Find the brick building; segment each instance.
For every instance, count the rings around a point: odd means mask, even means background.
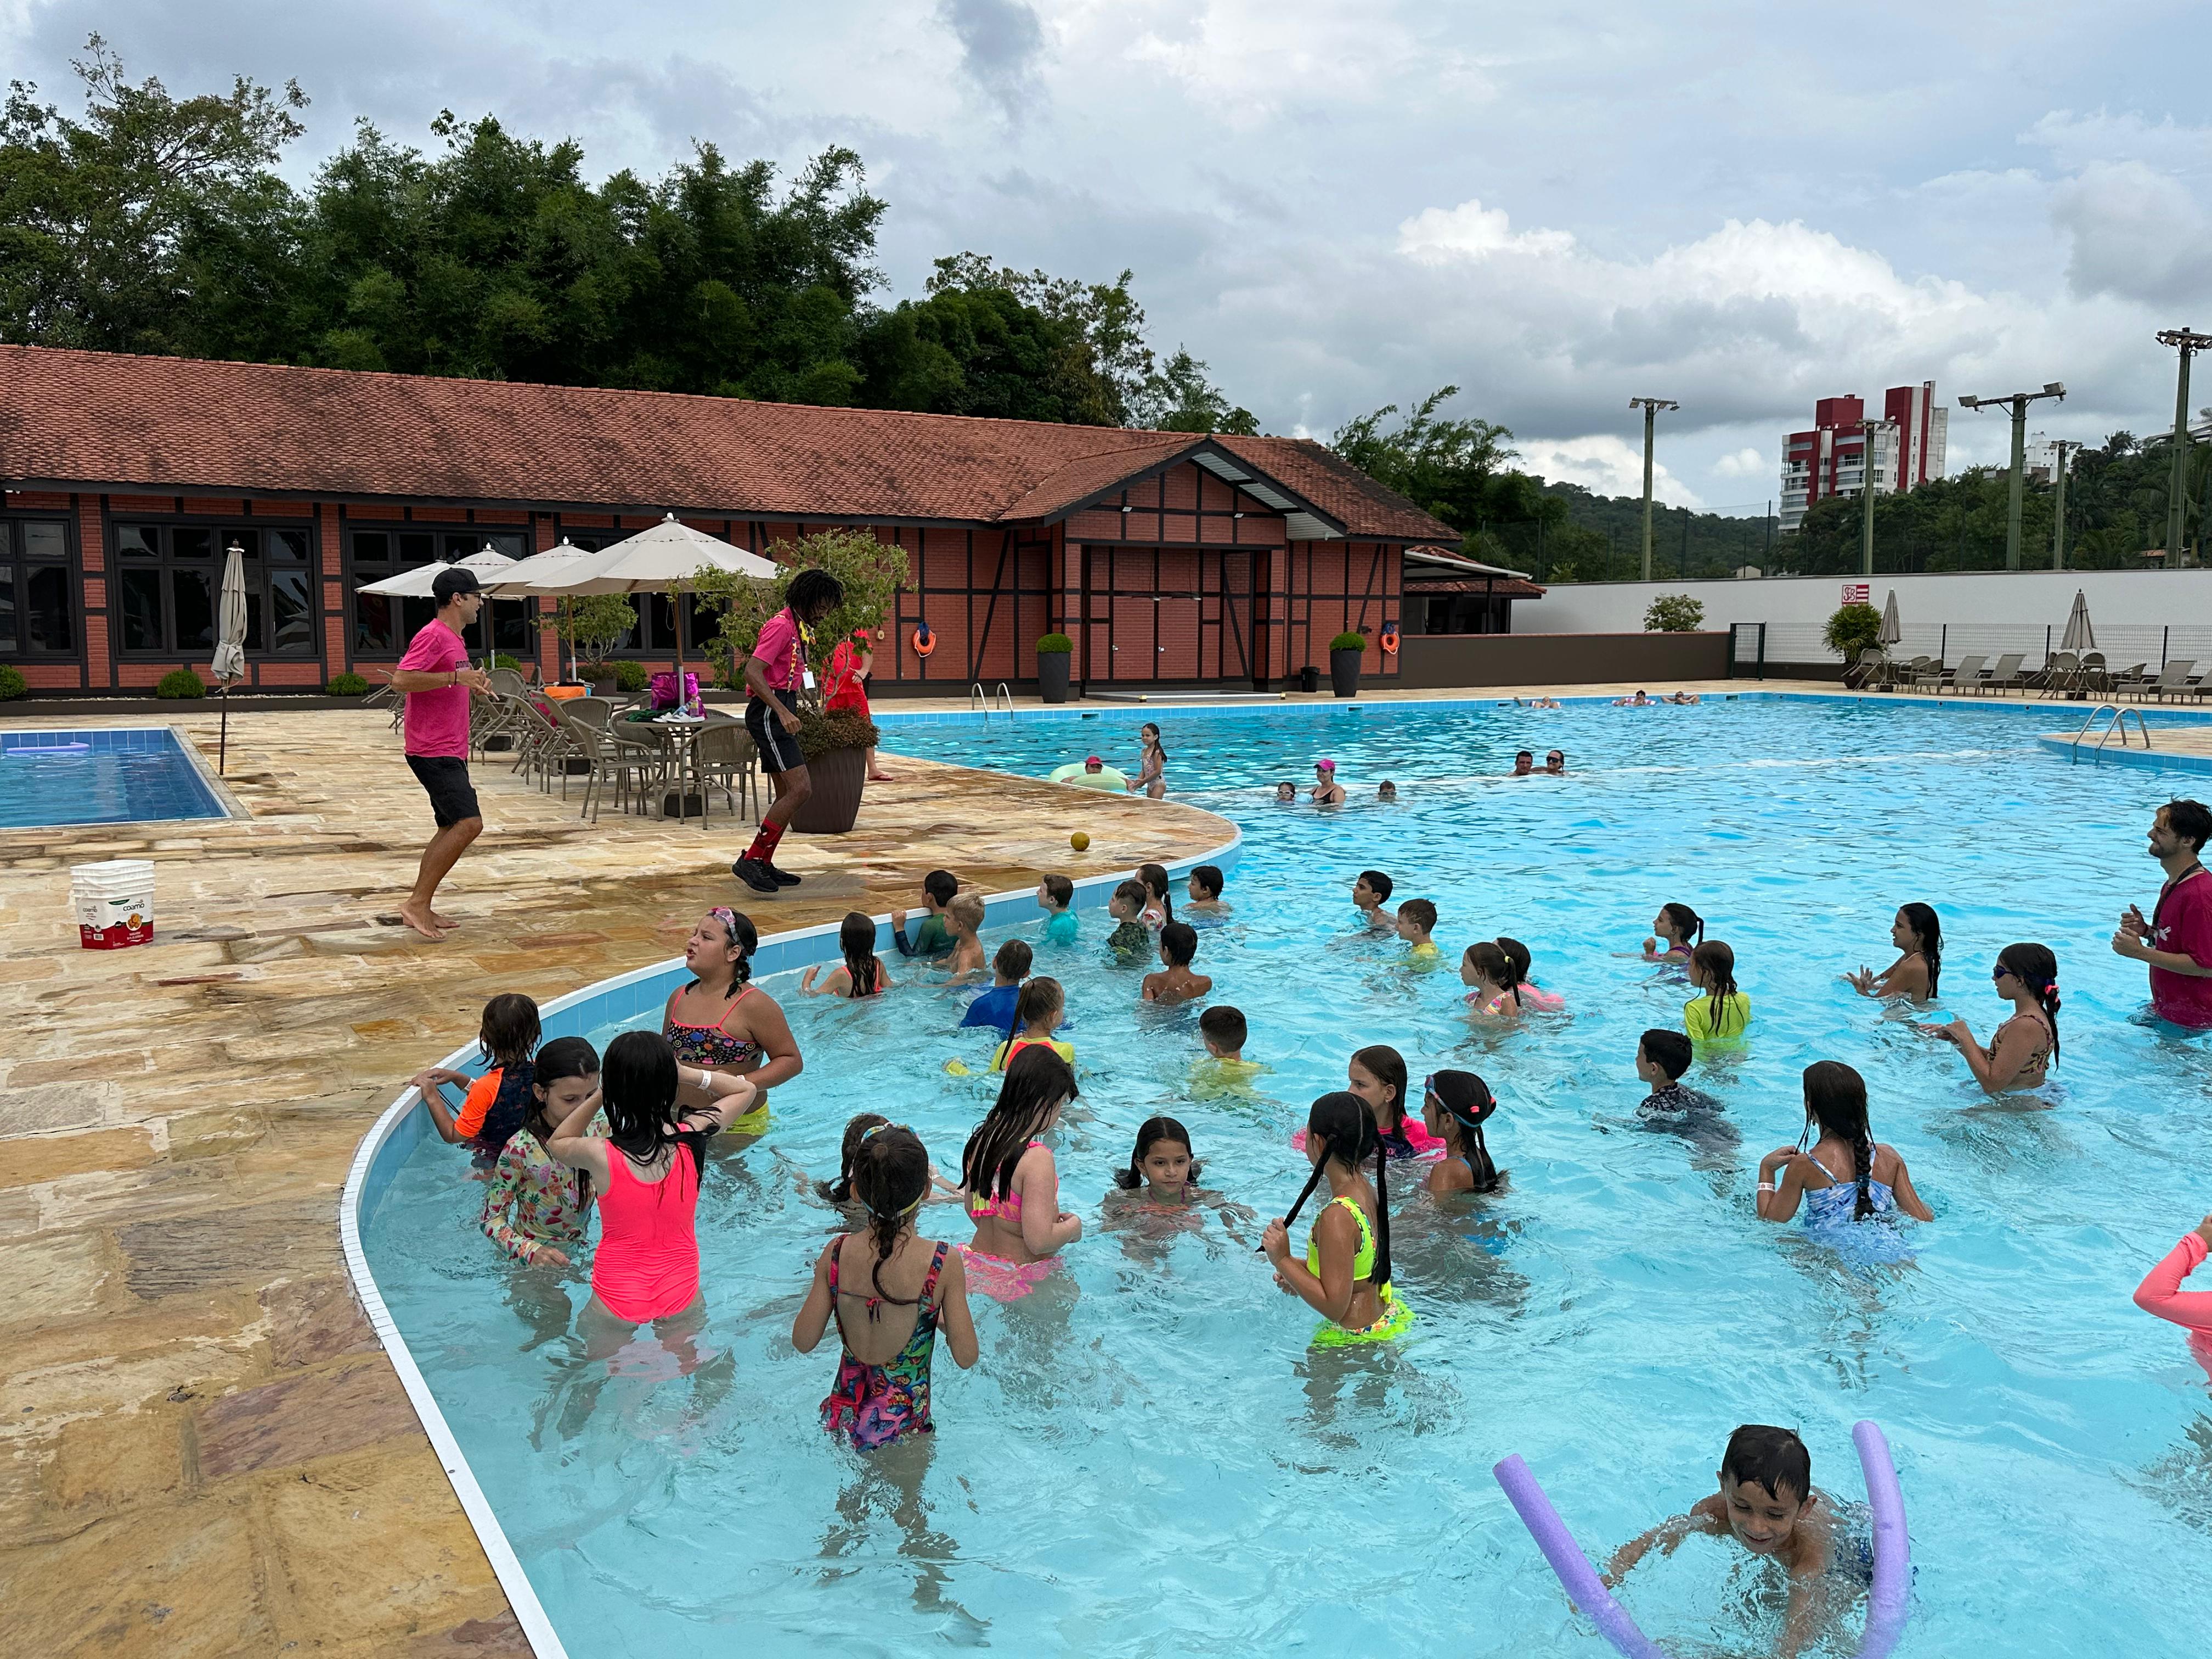
[[[207,672],[225,548],[240,545],[249,574],[248,684],[264,688],[318,688],[339,672],[392,665],[429,605],[356,594],[360,583],[489,545],[517,557],[561,541],[601,546],[672,513],[707,532],[761,553],[813,530],[857,526],[909,550],[910,578],[897,599],[896,647],[878,653],[878,693],[1035,681],[1036,637],[1059,629],[1075,637],[1074,676],[1084,684],[1272,689],[1327,659],[1328,639],[1347,627],[1368,636],[1367,672],[1386,679],[1397,672],[1379,636],[1400,615],[1407,545],[1456,539],[1449,528],[1310,441],[1188,434],[0,345],[0,655],[41,692],[136,692],[180,665]],[[620,653],[657,665],[672,659],[678,626],[694,659],[714,632],[711,616],[640,595],[641,623]],[[553,638],[532,627],[532,600],[495,603],[495,643],[555,671]],[[937,642],[927,659],[913,648],[924,622]]]
[[[1817,400],[1814,428],[1789,434],[1784,443],[1778,526],[1784,533],[1798,529],[1809,507],[1829,495],[1857,495],[1864,481],[1869,432],[1863,399],[1855,395]],[[1874,489],[1877,495],[1907,491],[1944,474],[1948,411],[1936,402],[1934,381],[1887,389],[1882,419],[1893,424],[1872,432]]]

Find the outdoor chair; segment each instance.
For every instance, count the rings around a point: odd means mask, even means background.
[[[612,715],[612,710],[608,700],[596,697],[562,699],[556,705],[562,715],[568,719],[586,721],[604,733],[608,730]]]
[[[1916,691],[1933,691],[1940,694],[1954,672],[1945,668],[1939,658],[1929,659],[1925,665],[1915,671],[1911,678],[1911,689]]]
[[[503,696],[521,696],[528,690],[527,683],[520,672],[512,669],[495,667],[489,671],[488,677],[493,690]]]
[[[2025,659],[2025,653],[2008,653],[2001,655],[1990,672],[1977,683],[1977,695],[1985,691],[2020,689],[2024,681],[2020,671]]]
[[[2148,688],[2148,695],[2161,702],[2190,695],[2194,659],[2179,659],[2166,662],[2156,681]]]
[[[1934,686],[1939,696],[1946,690],[1956,690],[1961,687],[1978,684],[1986,660],[1984,654],[1972,654],[1962,657],[1956,667],[1936,677]]]
[[[592,823],[598,823],[600,804],[610,783],[616,788],[618,808],[625,811],[635,784],[641,811],[650,788],[641,775],[641,757],[635,750],[620,745],[586,723],[569,726],[567,735],[583,757],[590,763],[580,817],[588,816]]]
[[[2075,689],[2104,696],[2110,696],[2112,687],[2112,678],[2108,670],[2106,658],[2103,653],[2092,651],[2082,654]]]
[[[730,801],[732,812],[743,822],[749,805],[757,822],[758,817],[757,748],[740,722],[714,725],[699,734],[693,759],[703,788],[702,826],[711,813],[712,795],[718,787]]]
[[[2143,696],[2151,683],[2148,672],[2148,662],[2137,663],[2110,677],[2107,695],[2116,699],[2124,697],[2133,698]]]
[[[1847,689],[1856,690],[1864,689],[1886,669],[1889,661],[1885,648],[1878,645],[1863,648],[1844,672],[1844,682]]]
[[[2079,659],[2075,653],[2059,652],[2049,654],[2042,669],[2027,677],[2027,684],[2047,697],[2062,696],[2073,689],[2079,672]]]
[[[534,773],[538,787],[550,791],[551,777],[557,772],[561,777],[562,799],[566,798],[568,763],[581,754],[564,726],[549,716],[530,698],[515,699],[514,727],[518,740],[518,757],[514,769],[522,771],[527,781]]]

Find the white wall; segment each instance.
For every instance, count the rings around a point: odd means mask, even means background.
[[[2175,571],[2025,571],[1805,577],[1563,585],[1552,587],[1543,599],[1515,600],[1512,616],[1516,633],[1618,632],[1640,629],[1644,611],[1655,595],[1685,593],[1704,603],[1705,628],[1719,629],[1737,623],[1765,623],[1769,662],[1833,661],[1818,636],[1850,583],[1868,582],[1869,601],[1879,610],[1894,591],[1905,636],[1898,649],[1912,653],[1942,653],[1953,663],[1964,652],[2023,651],[2039,663],[2046,631],[2056,646],[2078,590],[2085,595],[2099,646],[2118,667],[2164,655],[2212,663],[2212,568]]]

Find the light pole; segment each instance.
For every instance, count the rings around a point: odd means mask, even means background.
[[[1655,424],[1656,413],[1662,410],[1672,410],[1680,409],[1678,402],[1660,398],[1632,397],[1628,406],[1644,410],[1644,422],[1641,577],[1646,583],[1652,579],[1653,535],[1652,531],[1652,501]]]
[[[1960,396],[1960,405],[1969,410],[2009,405],[2012,416],[2012,438],[2009,484],[2006,568],[2011,571],[2021,568],[2022,509],[2024,489],[2026,419],[2029,404],[2048,397],[2062,400],[2066,394],[2063,382],[2046,383],[2040,392],[2021,392],[1991,398]]]
[[[2062,570],[2065,568],[2065,495],[2069,451],[2077,453],[2083,446],[2080,441],[2054,440],[2054,534],[2052,555],[2052,569]]]
[[[2190,364],[2193,353],[2212,348],[2212,336],[2196,332],[2186,326],[2159,332],[2155,337],[2159,343],[2177,349],[2179,360],[2176,412],[2169,501],[2166,562],[2167,569],[2179,568],[2187,477],[2187,459],[2190,447],[2187,426]]]
[[[1863,521],[1862,574],[1869,577],[1875,573],[1874,533],[1875,497],[1875,436],[1878,431],[1899,431],[1901,423],[1887,416],[1862,420],[1863,446],[1862,469]]]

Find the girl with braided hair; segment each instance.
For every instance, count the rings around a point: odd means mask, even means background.
[[[1998,1095],[2039,1087],[2046,1081],[2048,1066],[2059,1060],[2059,1043],[2056,1021],[2061,1006],[2055,954],[2039,943],[2014,943],[2000,952],[1991,975],[1996,994],[2013,1004],[2014,1013],[1998,1026],[1986,1048],[1977,1042],[1965,1019],[1957,1018],[1946,1025],[1922,1024],[1917,1029],[1956,1044],[1985,1093]]]
[[[1316,1098],[1310,1110],[1304,1149],[1315,1169],[1305,1192],[1326,1180],[1331,1195],[1312,1224],[1308,1249],[1302,1262],[1290,1254],[1287,1217],[1269,1223],[1261,1247],[1273,1264],[1279,1288],[1302,1299],[1328,1320],[1314,1339],[1323,1346],[1395,1337],[1411,1322],[1411,1310],[1396,1297],[1391,1281],[1386,1158],[1369,1104],[1355,1093],[1338,1091]],[[1371,1186],[1364,1171],[1370,1159],[1376,1171]]]
[[[794,1321],[791,1340],[799,1352],[811,1352],[834,1320],[842,1350],[835,1383],[820,1407],[824,1429],[846,1434],[856,1449],[872,1450],[911,1434],[931,1433],[931,1365],[937,1334],[941,1328],[955,1362],[964,1370],[975,1364],[979,1348],[967,1301],[964,1260],[947,1242],[921,1237],[915,1223],[933,1188],[928,1156],[919,1139],[904,1126],[880,1124],[865,1131],[852,1161],[852,1194],[866,1210],[866,1229],[839,1236],[819,1256],[809,1294]],[[846,1304],[859,1303],[865,1317],[849,1327],[845,1323]]]
[[[1920,1221],[1932,1220],[1933,1214],[1914,1189],[1904,1160],[1894,1148],[1871,1139],[1864,1080],[1854,1068],[1837,1061],[1820,1061],[1804,1069],[1803,1080],[1807,1135],[1818,1127],[1819,1136],[1808,1152],[1802,1143],[1778,1148],[1761,1160],[1755,1203],[1759,1218],[1781,1224],[1794,1218],[1802,1200],[1808,1229],[1832,1227],[1900,1212]]]
[[[1498,1106],[1485,1080],[1472,1072],[1445,1069],[1425,1079],[1423,1115],[1427,1127],[1444,1143],[1448,1154],[1431,1165],[1424,1183],[1428,1193],[1438,1198],[1468,1193],[1485,1194],[1496,1190],[1503,1177],[1487,1150],[1483,1127]]]

